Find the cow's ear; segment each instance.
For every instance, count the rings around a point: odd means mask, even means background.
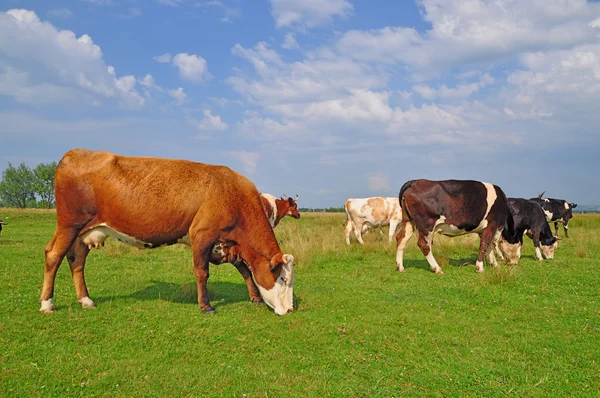
[[[570,203],[571,208],[576,208],[577,206],[577,204],[575,203]]]
[[[271,272],[276,273],[280,270],[284,263],[283,258],[283,253],[279,253],[272,257],[270,261],[270,266]]]

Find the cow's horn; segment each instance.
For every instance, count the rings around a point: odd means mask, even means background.
[[[286,199],[289,197],[285,194],[283,194],[282,197],[282,199]]]
[[[556,240],[561,240],[563,239],[558,236],[555,236]]]
[[[298,201],[299,197],[297,193],[296,196],[295,201]]]

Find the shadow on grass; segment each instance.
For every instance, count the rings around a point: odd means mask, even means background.
[[[193,282],[182,284],[172,283],[153,280],[151,285],[128,295],[97,297],[92,299],[98,304],[120,298],[140,301],[151,300],[162,300],[174,303],[187,304],[198,304],[197,283]],[[216,282],[208,282],[207,286],[209,298],[212,304],[216,309],[220,306],[234,303],[250,301],[248,291],[245,283],[235,283],[218,281]],[[294,295],[294,308],[298,309],[302,303],[302,299]]]

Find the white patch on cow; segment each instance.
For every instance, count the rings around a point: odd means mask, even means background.
[[[41,305],[40,312],[50,312],[54,310],[55,309],[52,298],[49,299],[41,302]]]
[[[553,213],[545,209],[543,209],[544,213],[546,217],[547,221],[551,221],[553,217]]]
[[[496,191],[493,185],[484,181],[483,184],[486,188],[487,192],[486,198],[487,208],[483,218],[477,229],[480,231],[484,229],[488,225],[487,217],[492,207],[497,200],[497,196]]]
[[[270,212],[272,213],[268,218],[268,220],[272,228],[274,227],[275,221],[277,217],[277,212],[276,199],[277,199],[274,195],[266,193],[261,193],[261,196],[267,199],[272,211]]]
[[[95,304],[90,298],[86,296],[78,300],[78,301],[82,306],[82,308],[95,308]]]
[[[349,232],[353,229],[359,242],[364,243],[362,239],[362,233],[365,232],[365,227],[370,228],[380,228],[390,225],[389,237],[389,241],[392,241],[397,227],[401,220],[401,212],[398,197],[373,197],[371,198],[352,198],[347,200],[344,207],[346,212],[347,218],[352,224],[350,227],[347,223],[346,233],[348,245],[349,243]],[[383,200],[382,209],[372,208],[368,201],[373,199],[379,199]]]
[[[442,214],[436,222],[435,222],[433,231],[447,236],[454,237],[463,235],[469,233],[466,230],[460,229],[453,225],[445,223],[446,217]]]
[[[94,227],[83,233],[80,237],[84,244],[88,245],[94,245],[94,246],[102,244],[109,236],[125,244],[139,248],[148,248],[153,246],[149,243],[143,242],[135,238],[118,231],[110,227],[107,224],[103,223],[98,226]]]
[[[477,273],[478,272],[484,272],[483,263],[482,261],[476,261],[475,268]]]
[[[538,247],[536,247],[535,250],[535,254],[536,258],[540,261],[544,260],[543,259],[540,248]]]
[[[544,201],[549,203],[551,201],[547,198],[542,198],[543,201],[544,199]]]
[[[566,202],[564,202],[564,206],[567,211],[569,208],[570,208],[568,203]]]

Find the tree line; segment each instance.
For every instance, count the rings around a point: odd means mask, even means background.
[[[8,166],[2,174],[2,179],[0,182],[0,207],[35,208],[52,208],[55,206],[54,189],[54,174],[57,166],[56,162],[38,164],[35,168],[31,169],[25,163],[21,163],[18,167],[14,167],[9,161]]]

